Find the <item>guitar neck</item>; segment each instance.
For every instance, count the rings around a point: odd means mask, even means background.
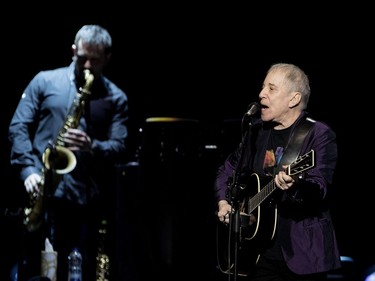
[[[268,197],[269,197],[276,188],[274,178],[267,183],[264,187],[259,190],[259,187],[261,187],[260,181],[260,177],[255,172],[252,176],[256,175],[257,181],[258,191],[253,197],[249,199],[248,204],[249,213],[251,213]],[[285,170],[287,174],[291,176],[299,174],[314,167],[315,163],[315,154],[314,150],[310,150],[309,152],[304,155],[297,158],[297,160],[290,164]]]
[[[276,188],[275,182],[273,178],[268,184],[263,187],[260,191],[251,198],[250,197],[249,204],[249,213],[252,213],[263,201],[269,197]]]

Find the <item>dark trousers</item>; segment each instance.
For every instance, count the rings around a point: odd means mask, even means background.
[[[19,269],[19,281],[25,281],[40,274],[41,251],[45,249],[45,239],[48,237],[58,255],[57,266],[57,280],[68,280],[68,255],[74,247],[78,248],[83,256],[82,273],[83,280],[95,280],[96,268],[96,257],[98,249],[98,229],[100,221],[101,208],[96,202],[92,202],[88,205],[83,206],[72,204],[69,202],[53,198],[50,203],[47,223],[37,231],[32,233],[25,233],[24,242],[24,252],[21,259]]]
[[[99,212],[100,208],[95,202],[91,202],[89,205],[81,206],[66,201],[55,199],[51,208],[51,221],[52,231],[51,235],[53,240],[52,242],[58,255],[57,280],[68,280],[68,257],[73,248],[77,247],[81,253],[83,258],[82,265],[82,280],[95,280],[96,258],[98,247],[97,243],[99,223]]]

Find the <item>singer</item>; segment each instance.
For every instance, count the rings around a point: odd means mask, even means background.
[[[336,133],[324,122],[313,120],[306,111],[310,95],[310,87],[308,77],[297,65],[280,63],[270,67],[264,80],[262,89],[259,94],[259,103],[252,103],[245,114],[255,120],[236,150],[232,152],[218,169],[215,184],[218,224],[224,224],[229,230],[236,215],[241,211],[241,218],[249,215],[251,221],[246,225],[241,225],[241,235],[237,244],[238,250],[238,259],[229,258],[236,277],[238,266],[246,264],[246,268],[241,268],[241,272],[246,272],[246,280],[259,281],[273,280],[284,281],[298,280],[309,281],[326,280],[326,273],[341,267],[339,251],[330,212],[330,193],[337,160]],[[230,189],[240,186],[246,195],[240,199],[228,196]],[[237,182],[237,174],[247,174],[244,182]],[[260,110],[260,117],[253,116]],[[243,263],[244,257],[251,262]],[[260,194],[263,200],[256,201]]]

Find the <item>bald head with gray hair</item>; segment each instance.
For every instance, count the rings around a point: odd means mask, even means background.
[[[297,66],[292,64],[282,63],[272,64],[267,73],[278,71],[284,73],[285,77],[285,82],[290,92],[301,92],[301,105],[302,109],[306,109],[310,96],[311,91],[310,86],[309,78],[302,69]]]

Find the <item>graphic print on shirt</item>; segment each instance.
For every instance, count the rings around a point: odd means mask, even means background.
[[[265,172],[266,175],[270,175],[270,176],[274,175],[275,170],[274,170],[279,163],[282,157],[283,153],[283,148],[281,147],[277,147],[275,153],[273,149],[266,150],[265,158],[264,159],[263,168]]]

